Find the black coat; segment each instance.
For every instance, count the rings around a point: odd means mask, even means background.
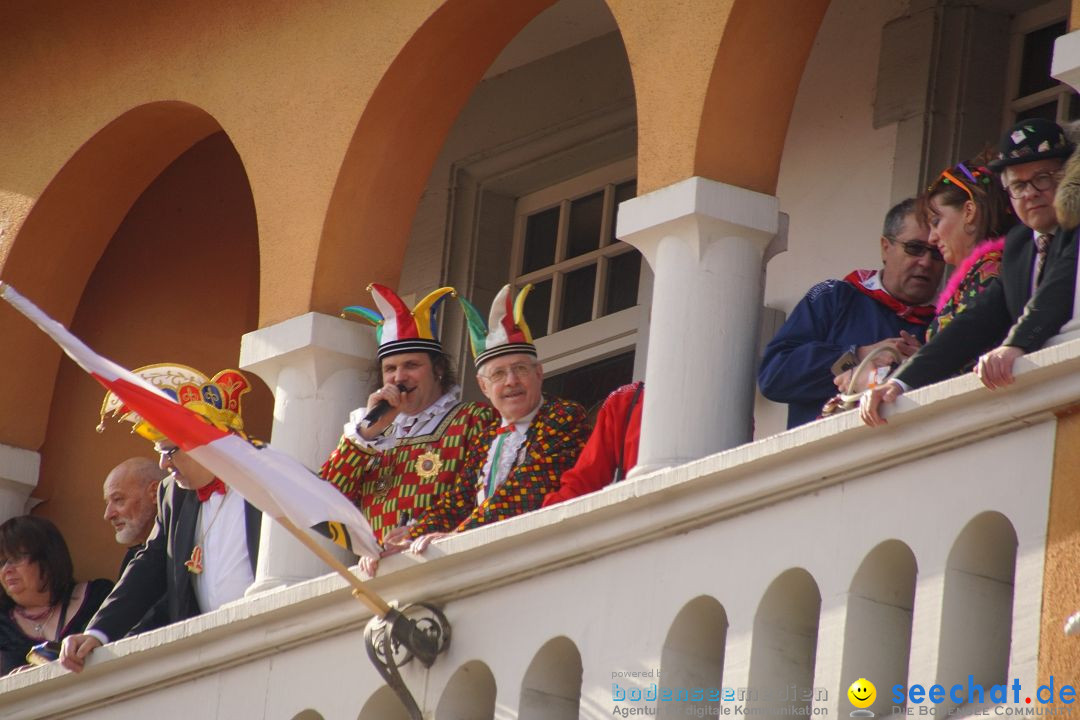
[[[169,623],[200,615],[191,575],[184,564],[190,557],[194,547],[200,503],[195,492],[180,488],[169,478],[161,483],[158,493],[158,512],[154,527],[143,548],[138,551],[127,566],[113,590],[89,623],[88,628],[102,632],[111,640],[119,639],[129,632],[164,595]],[[246,534],[250,563],[254,574],[257,559],[262,513],[245,502]]]
[[[984,353],[1002,344],[1018,347],[1028,353],[1041,348],[1072,316],[1077,264],[1077,232],[1057,230],[1049,247],[1040,282],[1035,293],[1031,295],[1031,280],[1036,253],[1031,229],[1019,224],[1007,234],[1000,275],[962,312],[953,318],[945,328],[900,367],[895,377],[915,389],[951,377]]]
[[[45,638],[32,638],[25,634],[9,613],[0,613],[0,675],[5,675],[15,668],[27,664],[26,655],[34,645],[44,642]],[[69,598],[63,602],[61,611],[64,615],[62,628],[56,637],[48,640],[60,640],[69,635],[82,633],[91,617],[97,610],[113,586],[110,581],[103,579],[89,581],[81,607],[72,609],[68,605]]]

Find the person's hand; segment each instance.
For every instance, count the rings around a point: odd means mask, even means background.
[[[856,350],[857,359],[861,362],[874,351],[882,347],[891,347],[897,351],[902,358],[910,357],[921,347],[921,343],[916,337],[902,330],[899,337],[885,339],[874,344],[859,346]],[[893,360],[889,355],[883,353],[876,356],[874,362],[876,366],[890,365]]]
[[[83,670],[86,659],[96,648],[101,646],[101,642],[93,635],[85,634],[74,634],[63,639],[59,659],[62,666],[71,671],[77,673]]]
[[[409,552],[415,554],[420,554],[433,542],[448,536],[452,533],[445,532],[436,532],[427,534],[420,537],[413,541],[409,548]]]
[[[382,542],[384,549],[382,556],[385,557],[408,549],[414,539],[410,535],[410,526],[399,526],[383,534]]]
[[[854,369],[849,369],[835,376],[833,382],[839,392],[846,393],[849,386]]]
[[[886,383],[866,391],[860,399],[860,416],[865,424],[872,426],[887,424],[886,420],[880,414],[880,403],[890,403],[895,401],[903,392],[902,386],[894,382],[886,382]]]
[[[372,440],[378,436],[389,426],[399,413],[398,407],[404,398],[404,393],[394,384],[388,383],[369,395],[366,408],[368,412],[381,401],[387,402],[391,408],[373,425],[368,428],[362,421],[357,424],[358,433],[366,440]]]
[[[980,357],[974,371],[982,381],[987,388],[994,389],[1007,386],[1014,381],[1013,366],[1017,358],[1023,355],[1024,351],[1018,347],[1002,345]]]
[[[361,556],[359,560],[359,565],[362,571],[371,578],[374,578],[376,574],[379,562],[378,558],[374,558],[367,556]]]

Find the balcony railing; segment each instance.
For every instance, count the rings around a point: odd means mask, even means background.
[[[1015,680],[1035,692],[1047,523],[1058,411],[1080,402],[1080,340],[1049,347],[1019,360],[1016,385],[992,393],[967,376],[909,393],[898,404],[887,428],[866,429],[853,412],[605,489],[575,501],[449,538],[418,557],[406,554],[387,559],[370,586],[389,600],[441,604],[454,629],[450,650],[429,670],[408,666],[404,678],[426,714],[436,717],[610,717],[623,709],[652,708],[665,716],[685,716],[687,704],[651,700],[653,692],[702,689],[698,712],[757,711],[773,716],[792,708],[833,715],[851,711],[846,687],[862,676],[877,684],[877,716],[894,712],[893,685],[977,683],[986,688]],[[0,680],[0,712],[5,718],[74,717],[152,717],[393,718],[401,711],[366,659],[361,632],[370,615],[333,575],[245,599],[218,611],[99,649],[81,676],[51,665]]]

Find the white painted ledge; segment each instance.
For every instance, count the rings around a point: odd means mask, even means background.
[[[852,411],[674,468],[628,481],[560,505],[436,542],[422,558],[404,554],[386,559],[370,588],[401,604],[422,600],[438,603],[474,595],[534,576],[764,507],[917,458],[1052,419],[1054,413],[1080,402],[1080,340],[1033,352],[1018,363],[1018,381],[1010,388],[991,392],[969,375],[907,394],[890,413],[888,428],[865,428]],[[54,664],[0,680],[0,715],[12,720],[72,713],[213,673],[331,635],[358,629],[371,614],[351,596],[340,578],[325,576],[244,600],[198,618],[119,642],[97,652],[83,674],[71,675]]]

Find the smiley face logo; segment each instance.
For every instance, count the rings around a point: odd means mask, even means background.
[[[847,694],[852,705],[857,708],[867,708],[874,703],[876,696],[876,688],[871,682],[864,678],[860,678],[849,686]]]

